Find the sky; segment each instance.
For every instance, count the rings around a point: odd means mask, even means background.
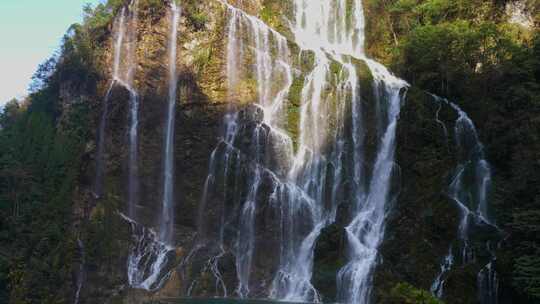
[[[25,97],[32,76],[38,65],[51,56],[60,45],[61,39],[71,24],[82,21],[82,6],[88,2],[94,5],[101,2],[100,0],[0,0],[0,109],[4,103],[15,97]]]

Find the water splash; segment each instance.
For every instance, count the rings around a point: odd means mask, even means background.
[[[444,291],[444,285],[446,280],[445,275],[451,270],[454,263],[454,257],[451,246],[448,253],[445,257],[442,264],[441,263],[440,271],[436,278],[432,284],[430,289],[431,293],[439,298],[442,298]]]
[[[496,271],[495,266],[497,259],[494,249],[491,245],[491,241],[486,244],[486,248],[490,255],[490,259],[488,263],[480,270],[477,276],[478,298],[480,304],[498,304],[499,286],[499,280],[498,275]]]
[[[133,245],[127,260],[128,278],[128,282],[131,287],[153,291],[160,289],[169,277],[171,273],[170,268],[168,264],[174,259],[174,248],[160,241],[156,232],[152,229],[147,228],[126,215],[121,213],[119,215],[130,224],[133,241]]]

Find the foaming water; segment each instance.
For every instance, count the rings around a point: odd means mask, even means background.
[[[317,88],[307,102],[313,108],[318,106],[320,93],[327,84],[324,74],[328,74],[328,59],[334,59],[343,64],[348,70],[348,77],[345,81],[345,85],[350,91],[352,103],[353,141],[355,149],[353,153],[354,165],[352,194],[353,208],[352,220],[346,228],[348,244],[348,263],[338,272],[338,301],[346,303],[369,303],[372,286],[372,275],[378,255],[378,248],[384,237],[386,215],[394,197],[391,192],[395,166],[394,162],[396,129],[403,96],[403,90],[408,86],[406,82],[394,76],[381,64],[364,56],[365,24],[361,2],[351,3],[347,1],[317,1],[295,0],[296,24],[293,30],[296,40],[301,47],[315,51],[317,64],[312,77],[307,79],[313,83],[310,87]],[[378,107],[386,109],[377,115],[380,137],[375,162],[369,183],[361,164],[365,159],[363,148],[363,124],[359,97],[358,77],[354,68],[349,63],[351,57],[361,59],[366,63],[374,78],[373,88]],[[320,146],[320,139],[308,132],[305,138],[315,138],[314,147]],[[312,126],[304,125],[302,130],[314,130],[314,134],[321,132],[315,128],[309,128],[318,123],[312,123]],[[309,120],[309,115],[303,115],[303,119]],[[319,111],[311,111],[317,115]]]

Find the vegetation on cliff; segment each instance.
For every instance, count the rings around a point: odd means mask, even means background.
[[[69,30],[58,53],[39,67],[33,78],[30,95],[22,101],[14,100],[8,103],[0,115],[0,200],[0,246],[2,250],[0,257],[0,303],[67,303],[71,297],[73,264],[78,257],[76,250],[76,236],[73,228],[77,221],[74,208],[74,194],[80,183],[82,167],[85,163],[83,157],[91,132],[89,104],[87,98],[96,92],[96,83],[100,76],[96,60],[103,24],[98,9],[95,15],[87,15],[85,25],[74,24]]]
[[[494,192],[492,198],[498,224],[506,231],[507,236],[498,252],[499,258],[497,267],[502,277],[504,299],[516,302],[540,302],[539,239],[537,235],[539,202],[538,190],[540,186],[539,170],[540,126],[540,35],[538,27],[540,20],[540,7],[537,1],[471,1],[449,0],[389,0],[385,1],[366,1],[368,8],[368,38],[369,52],[385,62],[417,88],[446,97],[456,102],[470,114],[479,128],[483,142],[487,145],[488,157],[495,170]]]

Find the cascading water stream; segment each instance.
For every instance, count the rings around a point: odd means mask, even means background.
[[[128,134],[129,134],[128,163],[128,215],[132,218],[136,218],[136,207],[138,203],[139,174],[138,165],[138,145],[139,107],[139,97],[134,85],[134,80],[136,69],[137,23],[138,23],[138,0],[133,0],[129,6],[129,21],[127,34],[128,42],[127,40],[125,64],[127,65],[125,79],[120,81],[124,87],[129,91],[129,122],[130,124]]]
[[[80,260],[79,261],[79,267],[76,279],[76,288],[74,300],[74,304],[79,304],[80,300],[80,297],[85,278],[86,274],[85,272],[86,256],[86,252],[84,244],[80,238],[78,238],[77,241],[77,247]]]
[[[172,244],[173,240],[174,210],[174,191],[173,187],[174,179],[174,140],[175,108],[177,93],[177,70],[176,65],[177,47],[178,22],[180,14],[180,7],[173,1],[171,4],[172,19],[171,24],[171,30],[169,46],[169,85],[167,115],[164,151],[164,172],[162,212],[160,222],[160,240],[168,244]]]
[[[94,196],[100,199],[103,195],[103,182],[105,166],[105,140],[107,125],[107,121],[109,113],[109,108],[110,96],[113,88],[120,75],[120,70],[122,47],[126,29],[125,18],[126,20],[126,12],[125,8],[122,8],[120,15],[115,21],[116,34],[114,46],[114,53],[112,73],[112,82],[104,97],[102,113],[100,120],[98,132],[98,136],[96,158],[96,171],[94,183]]]
[[[273,142],[273,149],[284,149],[286,155],[292,154],[292,142],[279,127],[281,123],[280,116],[284,101],[292,82],[292,70],[288,61],[290,57],[286,39],[261,21],[226,3],[221,2],[227,8],[228,16],[227,70],[229,99],[236,100],[239,82],[245,73],[251,73],[257,81],[257,106],[253,108],[253,113],[232,111],[224,117],[225,130],[221,141],[212,154],[201,207],[202,218],[209,200],[219,186],[216,180],[223,180],[223,188],[232,185],[234,197],[230,197],[226,189],[223,194],[220,223],[215,240],[211,240],[212,233],[201,218],[199,227],[199,233],[204,241],[212,247],[212,257],[208,260],[205,269],[210,270],[216,279],[216,292],[220,289],[224,296],[227,296],[227,289],[221,277],[218,264],[227,247],[235,254],[238,283],[236,294],[243,298],[250,296],[250,282],[255,244],[255,233],[254,228],[257,205],[257,197],[264,176],[269,175],[267,160],[263,156],[267,149],[268,142]],[[227,216],[230,212],[225,203],[231,199],[238,201],[237,193],[240,188],[238,174],[240,162],[248,160],[252,169],[249,179],[250,183],[247,193],[240,206],[234,207],[239,209],[238,229],[236,235],[225,236],[225,228],[232,219]],[[241,152],[236,146],[240,132],[246,132],[251,139],[252,146]],[[251,129],[242,125],[240,115],[253,115],[262,119]],[[244,71],[239,68],[248,58],[248,54],[253,54],[253,71]],[[228,172],[234,172],[235,176],[231,179]],[[247,37],[248,41],[244,44],[243,37]],[[227,239],[233,239],[232,243],[224,241]],[[206,244],[202,244],[196,248],[201,248]],[[271,54],[275,49],[276,55]]]
[[[293,79],[286,39],[259,20],[224,2],[228,10],[227,72],[230,99],[235,100],[238,87],[245,73],[242,66],[253,66],[252,74],[257,82],[258,103],[253,113],[247,114],[246,110],[226,115],[224,138],[212,154],[200,212],[199,233],[202,241],[194,251],[211,246],[214,253],[204,269],[211,271],[216,279],[216,292],[219,287],[226,297],[227,291],[218,267],[219,259],[229,249],[235,254],[238,283],[236,293],[241,297],[250,297],[252,282],[252,265],[256,250],[255,222],[259,201],[267,201],[280,213],[280,254],[279,265],[270,290],[270,298],[291,301],[320,301],[318,293],[311,283],[315,244],[323,228],[334,222],[343,180],[346,138],[346,101],[350,101],[354,154],[353,186],[354,220],[349,227],[348,233],[351,244],[350,262],[340,273],[341,286],[351,286],[350,296],[341,288],[344,299],[348,301],[359,294],[368,294],[369,284],[352,285],[354,280],[368,283],[384,230],[384,223],[390,198],[390,184],[394,166],[395,132],[402,94],[407,84],[393,76],[381,65],[363,56],[363,13],[361,5],[354,5],[351,20],[336,20],[346,15],[348,1],[340,1],[335,7],[324,1],[299,1],[295,2],[296,16],[295,39],[302,49],[313,52],[315,60],[312,70],[307,74],[301,94],[299,137],[297,153],[292,154],[292,140],[281,129],[280,113]],[[353,58],[364,59],[374,75],[378,99],[386,108],[386,115],[380,118],[382,127],[380,145],[371,183],[366,183],[362,165],[364,161],[363,148],[364,136],[357,70],[352,62]],[[216,195],[222,203],[220,225],[214,229],[217,236],[212,236],[212,227],[204,220],[205,208]],[[239,167],[247,162],[250,169],[248,186],[237,184]],[[229,225],[235,221],[228,216],[238,209],[237,235],[226,236]],[[276,151],[285,156],[277,167],[268,161],[268,155]],[[241,203],[225,189],[243,189],[247,189]],[[261,198],[264,179],[273,181],[269,197]],[[257,123],[247,131],[241,116],[253,115]],[[335,79],[331,69],[332,62],[337,62],[343,67],[339,77]],[[238,146],[238,138],[250,138],[251,147],[244,149]],[[367,225],[367,218],[361,217],[366,211],[375,216],[376,225]],[[336,95],[339,99],[333,107],[328,90],[336,86]],[[360,243],[371,252],[366,256],[359,252],[353,245]],[[195,279],[189,290],[189,296],[197,284]],[[241,64],[252,57],[253,64]],[[231,207],[226,204],[229,200],[235,201]],[[366,184],[370,185],[370,192],[366,193]],[[234,243],[225,241],[232,238]]]
[[[444,286],[446,279],[444,276],[451,270],[454,263],[454,257],[452,248],[451,246],[448,253],[445,257],[443,262],[440,267],[440,271],[431,286],[430,290],[432,294],[439,298],[443,297],[444,290]]]
[[[128,159],[128,171],[127,208],[129,216],[134,217],[135,209],[137,202],[138,174],[138,122],[139,100],[138,95],[133,85],[136,68],[136,49],[137,41],[136,29],[138,17],[138,0],[133,0],[128,6],[121,9],[120,14],[115,21],[115,40],[113,45],[114,49],[112,82],[104,98],[102,114],[99,126],[96,159],[96,170],[94,196],[100,199],[103,195],[103,183],[105,167],[105,140],[110,103],[111,94],[115,86],[119,85],[125,88],[129,94],[129,117],[128,140],[129,144]]]
[[[491,242],[486,243],[486,248],[490,255],[490,260],[480,271],[477,276],[478,300],[480,304],[498,304],[499,285],[499,281],[497,273],[495,269],[495,265],[497,258],[493,248],[492,249]]]
[[[456,203],[460,210],[461,217],[458,231],[458,235],[461,248],[459,256],[462,264],[475,261],[475,253],[470,243],[471,224],[489,227],[498,233],[502,232],[491,219],[489,212],[488,194],[491,183],[491,169],[485,158],[483,145],[479,140],[477,132],[473,122],[459,106],[435,95],[430,95],[440,104],[446,104],[456,111],[458,117],[455,123],[454,133],[459,162],[448,190],[450,198]],[[489,248],[488,242],[488,251],[492,256],[489,262],[478,274],[479,297],[483,294],[487,296],[481,298],[490,300],[482,303],[496,303],[497,296],[496,275],[493,265],[496,258],[494,254]],[[454,259],[451,247],[449,254],[452,262],[448,263],[448,255],[441,265],[441,270],[431,287],[431,292],[440,298],[444,296],[444,278],[452,268]],[[437,121],[446,129],[445,125],[437,117]],[[484,290],[489,287],[489,291]]]
[[[362,196],[354,202],[353,211],[353,220],[346,228],[349,250],[349,262],[338,272],[338,284],[339,300],[345,303],[369,303],[372,286],[372,276],[378,255],[378,249],[384,238],[386,217],[397,194],[392,192],[393,183],[396,167],[394,162],[396,130],[403,97],[402,90],[408,86],[406,82],[393,76],[385,67],[369,59],[365,59],[374,77],[374,89],[379,106],[384,106],[386,115],[378,115],[378,125],[383,127],[379,130],[381,136],[368,190],[364,200]]]
[[[240,101],[246,77],[255,80],[256,105],[242,108],[231,105],[224,121],[224,129],[221,140],[212,153],[199,214],[198,243],[183,263],[194,257],[197,251],[207,249],[209,258],[201,271],[214,275],[217,295],[229,296],[219,262],[228,252],[234,255],[238,284],[235,291],[240,298],[253,297],[255,289],[267,288],[269,298],[288,301],[321,301],[320,297],[312,282],[315,245],[323,229],[334,222],[346,179],[353,181],[348,186],[350,222],[346,229],[348,255],[346,265],[338,272],[338,302],[369,304],[374,269],[378,259],[378,249],[384,238],[386,218],[397,195],[395,180],[397,173],[395,161],[396,130],[402,102],[408,84],[390,73],[384,66],[366,57],[364,53],[364,19],[361,1],[294,0],[295,18],[292,29],[295,41],[303,51],[313,52],[314,64],[306,74],[300,97],[299,133],[296,154],[290,136],[285,132],[284,111],[294,77],[300,72],[293,70],[287,39],[260,20],[225,2],[217,0],[226,6],[228,18],[227,65],[228,96],[231,101]],[[110,94],[115,83],[124,86],[130,93],[128,216],[121,215],[132,225],[135,245],[128,262],[128,276],[131,287],[153,290],[160,288],[169,274],[165,269],[172,253],[174,213],[174,132],[177,83],[176,70],[176,41],[180,8],[173,2],[171,6],[171,29],[169,49],[169,96],[165,129],[162,209],[157,233],[134,221],[137,196],[138,97],[133,85],[135,32],[132,28],[137,19],[136,12],[128,12],[123,8],[118,18],[112,84],[105,97],[99,133],[95,195],[100,198],[102,191],[104,141]],[[493,226],[488,217],[487,194],[491,179],[489,164],[485,160],[474,126],[465,113],[452,103],[459,115],[456,125],[456,143],[464,150],[474,147],[457,170],[449,189],[450,195],[462,209],[460,237],[464,244],[463,260],[468,260],[472,254],[467,248],[468,228],[471,220]],[[269,286],[255,286],[254,277],[258,275],[253,267],[257,252],[257,217],[264,201],[279,212],[279,264]],[[366,172],[365,127],[358,70],[355,61],[363,60],[372,73],[377,125],[377,147],[371,172]],[[455,262],[451,248],[431,289],[434,293],[442,295],[445,276]],[[478,188],[474,192],[475,208],[464,200],[464,177],[469,175],[472,170]],[[478,275],[478,285],[497,286],[492,261]],[[206,207],[217,203],[219,215],[214,224],[205,219]],[[121,58],[125,35],[129,40],[126,59],[127,74],[123,76]],[[341,71],[336,78],[332,66],[339,63]],[[196,278],[189,289],[188,296],[196,289]],[[489,291],[483,298],[491,298],[493,292]],[[333,98],[327,93],[335,88]]]
[[[355,70],[349,67],[347,83],[352,97],[353,156],[354,164],[352,198],[352,221],[346,229],[349,249],[349,260],[346,266],[341,269],[338,275],[338,300],[347,303],[368,303],[371,286],[371,277],[378,253],[378,248],[383,239],[385,219],[388,212],[389,204],[392,199],[391,190],[394,167],[395,136],[402,98],[402,90],[409,86],[406,82],[393,76],[384,66],[364,56],[364,21],[363,8],[360,1],[351,4],[347,1],[317,1],[295,0],[296,26],[293,30],[296,40],[303,49],[315,50],[317,66],[314,70],[326,70],[327,61],[329,57],[348,67],[347,56],[364,60],[373,75],[375,96],[379,107],[385,107],[385,112],[378,115],[380,140],[371,179],[366,190],[366,176],[361,165],[364,160],[363,147],[363,130],[361,109],[358,90],[358,82]],[[319,101],[316,91],[315,96],[309,101],[316,107]],[[303,130],[308,130],[309,125],[303,125]],[[318,86],[324,88],[324,82]]]
[[[174,225],[173,221],[174,207],[173,187],[174,179],[174,138],[175,110],[177,83],[176,61],[177,53],[177,44],[178,24],[180,16],[180,7],[173,1],[170,8],[171,20],[169,43],[169,89],[167,109],[167,119],[165,127],[163,185],[162,211],[159,220],[159,229],[158,233],[151,229],[146,228],[133,220],[133,216],[125,217],[132,226],[134,241],[135,245],[128,259],[128,280],[132,287],[150,290],[159,289],[171,273],[167,268],[173,254],[174,256],[173,241]]]

